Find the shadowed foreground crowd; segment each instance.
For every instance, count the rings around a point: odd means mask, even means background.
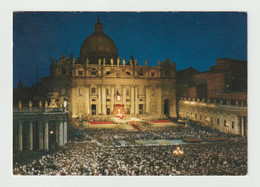
[[[100,135],[106,139],[112,135],[111,139],[134,138],[142,138],[146,134],[123,132],[114,132],[110,129],[103,132],[99,130],[95,132],[94,130],[85,134],[87,139],[91,139],[92,141],[76,142],[71,142],[55,153],[45,156],[26,165],[14,167],[13,172],[16,175],[90,175],[101,176],[105,175],[116,176],[126,175],[130,176],[141,175],[247,175],[247,143],[245,138],[236,136],[228,135],[226,141],[217,143],[187,144],[178,145],[185,153],[181,156],[177,156],[173,154],[173,150],[177,147],[172,145],[158,146],[136,146],[108,147],[97,145],[93,140],[99,139]],[[215,136],[218,134],[202,131],[194,131],[186,132],[187,130],[181,128],[182,133],[192,134],[195,136]],[[152,132],[152,131],[147,134],[158,136],[162,133],[162,136],[167,135],[165,131],[160,131]],[[176,132],[177,137],[180,135]],[[167,133],[171,134],[168,130]]]

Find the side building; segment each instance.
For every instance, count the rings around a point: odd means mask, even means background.
[[[216,65],[211,67],[209,71],[199,72],[193,68],[189,68],[178,72],[177,83],[177,87],[183,89],[182,93],[177,91],[178,105],[177,109],[179,117],[198,122],[203,125],[217,129],[223,132],[236,134],[247,135],[247,62],[242,60],[237,60],[224,58],[216,59]],[[185,72],[192,70],[193,73],[188,75],[188,80]],[[181,79],[184,75],[187,79]]]
[[[179,117],[187,119],[193,121],[197,123],[211,128],[216,129],[222,132],[243,135],[241,136],[247,135],[247,106],[241,105],[238,100],[234,105],[229,102],[223,104],[223,100],[210,99],[204,100],[206,99],[192,99],[182,98],[179,102]]]

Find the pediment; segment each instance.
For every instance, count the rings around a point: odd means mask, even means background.
[[[119,70],[115,72],[104,77],[107,78],[132,78],[132,76],[128,75],[129,74],[125,74],[127,73],[122,71],[123,70]]]

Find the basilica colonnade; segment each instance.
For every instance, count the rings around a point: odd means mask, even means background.
[[[58,146],[64,146],[67,142],[67,133],[68,125],[67,112],[62,111],[58,112],[46,112],[38,110],[37,111],[27,110],[14,110],[13,121],[13,148],[14,152],[19,152],[28,150],[29,151],[33,151],[54,149]]]

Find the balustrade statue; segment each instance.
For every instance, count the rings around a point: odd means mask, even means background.
[[[23,101],[19,100],[18,105],[19,105],[19,109],[23,108],[22,107],[22,102]]]
[[[148,60],[146,60],[145,63],[146,66],[148,66]]]
[[[49,101],[45,100],[45,108],[49,107],[48,106],[48,102]]]
[[[120,64],[120,58],[117,58],[117,66],[121,65]]]
[[[136,59],[134,61],[136,67],[138,64],[138,63]]]
[[[32,101],[30,99],[29,104],[30,109],[32,106]]]
[[[132,59],[130,59],[130,63],[131,69],[133,67],[133,63]]]
[[[39,108],[42,108],[42,101],[40,99],[39,104]]]

